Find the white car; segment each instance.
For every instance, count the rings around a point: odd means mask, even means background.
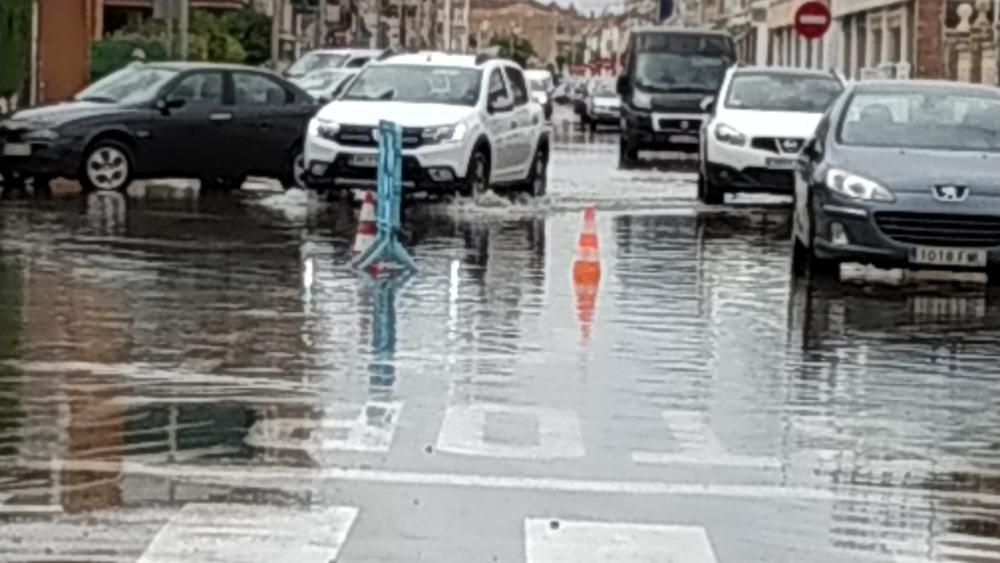
[[[285,72],[286,78],[293,79],[301,78],[308,74],[321,70],[336,69],[355,69],[362,68],[370,61],[380,56],[385,51],[369,49],[317,49],[305,53],[290,66]]]
[[[370,63],[350,84],[346,91],[335,101],[322,108],[309,124],[305,146],[305,184],[316,191],[374,186],[377,160],[377,131],[380,120],[396,121],[403,129],[403,181],[405,190],[449,194],[478,195],[492,188],[517,186],[538,197],[546,192],[549,149],[549,135],[541,107],[531,100],[523,71],[516,63],[483,55],[478,56],[425,53],[394,55]]]
[[[752,192],[794,194],[794,170],[797,165],[799,154],[829,106],[844,90],[845,82],[840,75],[822,71],[786,68],[737,66],[728,70],[717,98],[706,101],[705,106],[713,112],[703,126],[701,137],[698,199],[708,204],[722,204],[725,193]]]

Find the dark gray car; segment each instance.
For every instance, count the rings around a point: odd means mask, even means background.
[[[993,87],[939,81],[873,81],[852,84],[821,121],[814,138],[805,146],[796,177],[796,200],[794,222],[795,266],[801,271],[831,271],[841,262],[859,262],[878,266],[960,270],[992,268],[1000,264],[1000,91]]]

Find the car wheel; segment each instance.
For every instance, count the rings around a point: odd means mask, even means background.
[[[489,190],[489,170],[490,168],[489,159],[484,150],[478,148],[473,154],[468,167],[465,185],[462,195],[478,199],[478,198]]]
[[[304,179],[306,170],[303,149],[300,147],[292,151],[289,159],[288,168],[284,179],[282,183],[285,190],[296,188],[304,190],[307,189]]]
[[[539,147],[532,162],[528,180],[527,191],[532,197],[537,198],[542,197],[546,194],[547,186],[547,171],[548,157],[547,150],[543,147]]]
[[[795,232],[793,226],[792,239],[793,248],[792,253],[792,270],[796,275],[811,277],[815,276],[837,278],[840,272],[840,263],[836,261],[817,257],[811,245],[803,242]],[[808,230],[808,235],[810,242],[813,237],[813,223],[810,218]]]
[[[627,169],[635,167],[638,161],[638,150],[630,146],[625,142],[624,138],[620,138],[619,147],[619,167],[622,169]]]
[[[131,150],[125,145],[119,142],[111,140],[98,140],[85,151],[79,175],[81,184],[85,191],[109,191],[124,192],[132,181],[134,161]]]

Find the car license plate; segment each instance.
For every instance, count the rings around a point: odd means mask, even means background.
[[[9,143],[3,145],[3,156],[31,156],[31,145],[26,143]]]
[[[910,262],[916,264],[946,266],[970,267],[981,268],[987,265],[987,254],[985,250],[976,250],[951,248],[925,247],[920,246],[910,250]]]
[[[363,167],[377,167],[377,160],[378,156],[374,154],[360,154],[358,155],[352,155],[350,162],[352,166]]]
[[[796,168],[797,160],[789,158],[766,158],[766,166],[771,169],[788,170]]]
[[[696,144],[699,142],[698,137],[691,135],[673,135],[669,137],[669,141],[673,143],[684,144]]]
[[[915,317],[929,319],[951,318],[956,319],[979,319],[986,316],[986,297],[954,297],[932,296],[916,296],[911,299],[911,307]]]

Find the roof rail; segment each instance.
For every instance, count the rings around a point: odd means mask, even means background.
[[[475,66],[479,66],[487,62],[496,58],[494,55],[486,53],[481,53],[476,55],[474,62]]]
[[[397,54],[396,50],[391,48],[387,48],[374,59],[380,61],[385,60]]]
[[[830,67],[829,71],[831,75],[837,78],[843,82],[847,82],[846,76],[841,72],[839,68],[835,67]]]

